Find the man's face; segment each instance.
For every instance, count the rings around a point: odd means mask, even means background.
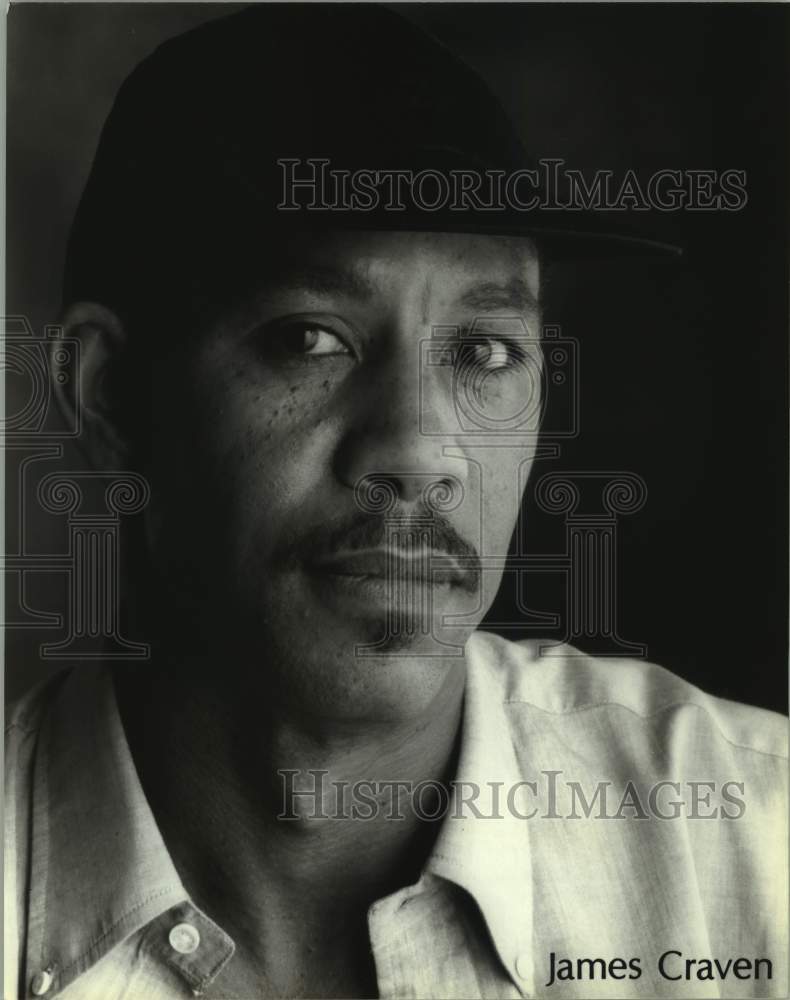
[[[251,294],[185,340],[156,371],[155,410],[159,424],[150,471],[154,498],[148,520],[152,556],[173,602],[172,620],[222,656],[222,666],[237,670],[302,711],[324,717],[381,719],[417,713],[429,703],[498,591],[503,563],[485,561],[506,554],[535,445],[540,405],[538,260],[527,240],[460,234],[369,233],[294,236]]]

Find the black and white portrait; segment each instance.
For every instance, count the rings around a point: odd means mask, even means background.
[[[5,996],[97,1000],[318,998],[787,997],[788,986],[787,707],[788,9],[784,4],[114,3],[12,3],[7,14],[5,373]]]

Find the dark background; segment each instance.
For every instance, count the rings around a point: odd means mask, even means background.
[[[619,634],[646,645],[649,657],[719,695],[783,710],[787,704],[787,407],[788,33],[790,8],[771,4],[564,4],[391,4],[439,36],[482,72],[516,122],[533,156],[562,157],[569,167],[590,170],[742,169],[747,172],[748,205],[742,212],[685,212],[635,221],[687,248],[682,261],[625,260],[562,265],[549,278],[545,319],[580,342],[581,435],[563,446],[560,459],[538,464],[534,474],[560,469],[631,471],[647,481],[647,506],[619,523]],[[26,314],[36,332],[57,319],[61,270],[68,227],[115,91],[133,66],[164,38],[238,7],[234,4],[13,4],[8,17],[7,314]],[[10,630],[7,635],[7,696],[12,697],[45,672],[37,647],[58,635]],[[529,498],[524,512],[529,552],[555,552],[564,546],[563,520],[543,515]],[[563,599],[560,579],[536,575],[529,580],[529,606],[556,612]],[[37,549],[63,550],[62,526],[28,506]],[[513,593],[505,586],[490,616],[495,621],[514,620]],[[9,465],[8,544],[15,544],[18,509]],[[43,583],[35,596],[40,606],[58,609],[59,587]],[[82,466],[76,451],[67,449],[67,468]],[[10,405],[21,388],[8,378]]]

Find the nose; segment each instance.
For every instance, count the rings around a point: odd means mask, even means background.
[[[358,501],[368,506],[385,503],[415,504],[421,500],[429,509],[446,511],[457,506],[463,497],[468,477],[468,462],[457,446],[458,418],[453,404],[450,380],[438,369],[422,363],[419,342],[401,346],[380,360],[373,369],[361,375],[352,415],[337,453],[336,472],[342,483],[356,491]]]

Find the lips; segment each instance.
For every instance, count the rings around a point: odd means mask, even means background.
[[[321,559],[311,564],[311,569],[321,573],[342,577],[385,581],[389,580],[400,585],[412,584],[416,586],[463,585],[468,574],[463,572],[452,557],[442,553],[422,549],[406,553],[401,550],[377,549],[337,553],[327,558]]]

